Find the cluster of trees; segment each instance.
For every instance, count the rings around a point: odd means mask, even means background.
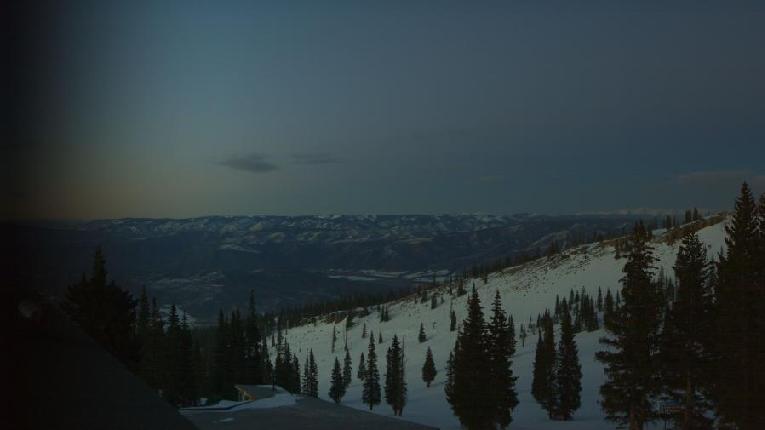
[[[557,420],[571,420],[574,412],[581,406],[581,366],[579,361],[577,345],[574,339],[575,331],[571,316],[571,307],[565,299],[558,304],[557,318],[560,322],[560,339],[556,350],[553,317],[546,311],[540,322],[540,332],[537,344],[533,369],[532,394],[541,407],[547,411],[549,418]]]
[[[702,220],[704,218],[700,213],[696,207],[692,209],[687,209],[684,213],[683,222],[680,222],[676,215],[666,215],[663,221],[663,227],[668,230],[681,226],[683,224],[687,224],[696,221]]]
[[[556,322],[561,322],[562,312],[565,305],[570,316],[573,315],[573,329],[575,334],[584,331],[590,332],[600,329],[600,324],[598,314],[602,309],[604,301],[601,288],[599,290],[597,300],[593,297],[589,295],[583,287],[581,291],[582,292],[571,290],[567,302],[565,299],[561,302],[560,297],[556,295],[556,299],[553,317]],[[607,295],[611,294],[609,289]]]
[[[261,384],[270,383],[275,376],[284,378],[285,373],[284,368],[285,362],[290,360],[288,345],[278,344],[278,353],[275,365],[271,362],[266,339],[262,336],[259,327],[259,320],[255,306],[254,293],[250,292],[246,318],[242,318],[238,309],[233,311],[228,315],[221,310],[218,317],[218,322],[214,332],[214,341],[211,346],[211,353],[208,358],[207,373],[210,379],[209,388],[206,394],[211,398],[225,398],[232,399],[236,398],[235,384]]]
[[[674,421],[679,429],[711,428],[714,414],[717,426],[744,429],[765,428],[765,417],[760,409],[765,396],[765,375],[762,364],[765,360],[765,214],[765,194],[756,202],[748,186],[744,184],[737,199],[732,221],[726,228],[726,251],[720,253],[717,263],[710,262],[704,245],[692,231],[683,237],[674,268],[677,285],[668,298],[666,286],[652,277],[654,258],[644,225],[636,225],[630,240],[631,248],[621,281],[623,302],[604,323],[610,335],[600,341],[610,348],[598,353],[597,358],[605,364],[607,381],[601,388],[602,404],[608,418],[632,429],[643,428],[644,424],[660,417]],[[672,404],[671,408],[659,408],[663,404]]]
[[[188,405],[195,404],[201,392],[206,388],[205,371],[200,345],[194,341],[185,313],[179,315],[175,305],[171,306],[167,324],[163,319],[156,301],[149,299],[144,288],[138,302],[130,293],[118,287],[113,281],[107,282],[106,261],[100,247],[95,253],[91,278],[82,277],[80,282],[68,288],[63,308],[82,329],[98,343],[146,381],[148,385],[160,392],[165,399],[176,405]]]
[[[477,292],[473,286],[471,297],[467,300],[468,313],[458,333],[454,349],[450,355],[447,365],[447,378],[445,389],[447,400],[463,426],[472,429],[486,429],[500,427],[505,428],[512,422],[512,411],[518,403],[515,387],[516,378],[512,370],[512,356],[515,351],[515,339],[514,332],[501,305],[501,301],[498,291],[493,302],[491,320],[486,324]]]

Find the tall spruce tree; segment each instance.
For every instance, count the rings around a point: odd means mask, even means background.
[[[763,233],[765,226],[762,222],[762,214],[758,209],[748,184],[744,183],[735,204],[733,217],[726,229],[727,251],[719,258],[715,299],[717,317],[715,343],[715,382],[712,392],[718,406],[718,412],[724,424],[731,424],[741,429],[754,429],[765,428],[765,416],[762,412],[762,405],[765,401],[765,349],[765,266]]]
[[[424,325],[421,323],[418,336],[418,341],[421,343],[426,341],[427,339],[426,333],[425,333],[424,329]]]
[[[448,387],[447,397],[452,409],[462,425],[470,429],[487,429],[494,425],[496,414],[496,404],[492,390],[487,388],[493,385],[491,378],[491,363],[485,321],[478,294],[473,286],[471,295],[467,302],[467,315],[458,334],[455,344],[454,356],[452,365],[453,381]]]
[[[357,373],[357,378],[362,382],[366,379],[367,371],[364,353],[362,352],[360,355],[359,363]]]
[[[368,349],[366,373],[364,380],[362,398],[363,402],[368,405],[370,410],[381,402],[381,390],[379,378],[379,371],[377,367],[377,358],[375,348],[374,336],[371,335]]]
[[[557,418],[564,420],[568,420],[572,419],[573,414],[581,405],[581,392],[582,388],[581,381],[582,374],[581,367],[578,356],[578,351],[574,336],[570,313],[568,305],[564,302],[561,308],[561,335],[556,356],[557,360],[556,371],[556,382],[558,399],[557,404]]]
[[[712,298],[708,282],[709,265],[705,247],[696,234],[690,233],[682,238],[674,269],[678,283],[676,299],[669,310],[665,314],[665,321],[663,326],[661,348],[662,376],[666,395],[680,404],[681,413],[673,415],[677,428],[687,430],[711,426],[711,420],[706,416],[711,407],[704,392],[711,371],[708,351],[706,347],[712,334],[711,314]]]
[[[258,325],[258,318],[256,310],[254,293],[251,289],[248,304],[248,312],[245,324],[245,367],[244,376],[242,383],[255,385],[264,383],[261,353],[261,337]]]
[[[429,346],[426,353],[426,358],[422,370],[422,378],[428,388],[429,388],[437,373],[433,357],[432,351]]]
[[[403,351],[400,346],[397,336],[394,335],[391,342],[391,346],[387,350],[386,360],[385,397],[386,401],[392,408],[395,416],[401,416],[407,399],[407,391],[404,368],[404,360]]]
[[[304,369],[303,394],[307,396],[317,398],[318,396],[318,368],[311,348],[307,358],[305,367]],[[337,365],[339,369],[339,364],[336,359]]]
[[[608,351],[599,351],[595,357],[605,365],[606,382],[601,386],[601,405],[606,414],[607,419],[628,426],[630,430],[642,429],[646,423],[655,419],[656,415],[655,404],[651,401],[660,391],[660,381],[656,376],[660,370],[658,356],[658,343],[663,303],[661,292],[652,281],[651,272],[655,260],[643,223],[639,222],[635,225],[630,241],[630,253],[623,269],[624,275],[620,281],[622,285],[623,303],[615,311],[608,328],[609,336],[602,338],[601,343],[609,347]]]
[[[330,388],[328,393],[329,397],[333,399],[336,404],[340,403],[342,398],[346,392],[346,387],[345,380],[342,373],[339,361],[336,356],[335,358],[334,365],[332,370],[331,377],[331,383]]]
[[[492,390],[492,399],[495,409],[494,416],[497,424],[504,429],[512,422],[512,411],[518,403],[517,394],[515,390],[515,383],[517,379],[513,374],[512,367],[512,356],[515,350],[514,330],[509,325],[512,318],[508,319],[502,307],[500,294],[497,290],[492,305],[492,315],[488,328],[488,353],[490,361],[490,373],[493,384],[489,386]]]
[[[90,279],[86,279],[84,273],[81,281],[77,284],[69,286],[66,293],[66,300],[63,304],[63,309],[75,323],[79,325],[84,332],[110,353],[120,360],[131,370],[136,370],[140,357],[140,345],[136,337],[136,302],[131,294],[117,286],[114,281],[107,283],[106,261],[100,247],[94,253],[92,275]]]
[[[556,356],[553,320],[548,311],[544,311],[546,312],[540,320],[540,336],[538,341],[533,370],[532,389],[532,394],[542,408],[546,410],[550,418],[556,417],[558,396],[555,373]]]
[[[345,389],[351,384],[352,380],[352,360],[349,351],[346,351],[343,367],[343,374],[342,372],[344,385]]]

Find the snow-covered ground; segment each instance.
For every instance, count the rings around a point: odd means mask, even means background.
[[[348,332],[348,346],[353,360],[354,380],[342,402],[348,406],[368,409],[361,401],[362,383],[355,378],[359,355],[367,352],[368,340],[361,337],[364,324],[375,334],[382,332],[383,344],[376,344],[381,381],[385,371],[385,352],[394,333],[404,340],[407,364],[408,402],[403,413],[403,419],[446,429],[460,429],[458,420],[452,413],[443,391],[446,361],[455,341],[456,332],[449,332],[449,295],[444,294],[445,303],[432,310],[430,304],[406,300],[389,304],[390,321],[381,323],[377,312],[372,312],[369,316],[355,319],[355,326]],[[616,291],[625,259],[614,259],[614,247],[592,244],[566,251],[567,258],[561,256],[537,260],[490,275],[486,284],[478,278],[474,281],[486,313],[496,291],[500,292],[504,309],[514,316],[517,332],[521,322],[525,325],[546,309],[554,307],[556,294],[567,298],[571,289],[579,290],[583,287],[592,295],[596,295],[599,287]],[[536,336],[529,336],[522,347],[519,339],[513,365],[520,402],[514,411],[511,428],[520,429],[556,428],[577,429],[612,429],[616,425],[604,420],[599,404],[599,387],[604,382],[603,366],[593,358],[601,347],[597,340],[606,333],[600,330],[576,335],[583,372],[582,405],[571,422],[550,421],[530,394],[531,378]],[[332,365],[336,356],[342,362],[344,356],[343,341],[343,323],[337,325],[338,337],[335,354],[331,353],[332,324],[320,323],[291,328],[287,334],[287,340],[303,362],[309,349],[313,350],[319,369],[319,396],[327,399]],[[699,230],[700,239],[707,244],[711,258],[724,246],[724,222]],[[679,244],[654,243],[657,268],[662,268],[670,276]],[[421,379],[421,370],[427,347],[431,347],[439,373],[429,389]],[[466,316],[466,295],[455,299],[453,305],[459,322]],[[374,409],[375,413],[393,417],[391,408],[383,402]],[[416,341],[420,323],[424,324],[428,339],[424,344]]]
[[[273,396],[260,399],[253,401],[238,401],[222,400],[215,404],[203,406],[183,408],[181,410],[181,414],[192,414],[196,412],[225,412],[227,413],[255,409],[267,409],[291,405],[295,404],[296,400],[294,396],[282,388],[277,386],[275,389],[276,391]],[[271,389],[271,385],[263,385],[264,388]]]

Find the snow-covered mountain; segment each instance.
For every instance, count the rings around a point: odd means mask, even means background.
[[[459,423],[446,401],[443,389],[446,361],[456,338],[456,332],[449,332],[450,297],[445,294],[446,302],[433,310],[430,303],[420,303],[414,298],[387,304],[391,320],[381,323],[377,312],[355,319],[354,326],[348,333],[348,345],[354,364],[354,376],[361,352],[366,353],[369,339],[361,339],[364,325],[376,334],[382,332],[383,343],[377,345],[378,357],[382,357],[379,369],[382,375],[385,371],[384,355],[393,335],[397,334],[405,343],[408,401],[403,414],[404,419],[447,429],[459,429]],[[504,308],[515,317],[516,328],[554,305],[556,295],[567,297],[571,289],[579,290],[583,287],[589,294],[596,295],[598,288],[617,290],[625,259],[615,259],[615,250],[611,245],[590,244],[567,250],[564,254],[537,260],[490,275],[486,284],[481,279],[473,279],[486,314],[496,291],[500,292]],[[513,366],[516,377],[520,403],[514,411],[511,427],[517,429],[561,428],[572,429],[613,429],[615,424],[605,421],[598,403],[599,397],[598,389],[604,380],[603,366],[594,359],[595,352],[602,349],[597,340],[606,333],[602,330],[576,335],[583,375],[582,405],[571,422],[550,421],[531,396],[530,389],[536,337],[530,336],[523,347],[519,340]],[[332,324],[320,321],[315,324],[309,324],[289,329],[286,338],[302,361],[310,348],[314,351],[319,368],[319,393],[322,398],[328,398],[331,365],[336,357],[343,359],[343,323],[337,324],[338,342],[335,354],[331,353]],[[679,244],[670,244],[660,236],[654,242],[657,269],[671,275]],[[724,245],[724,221],[699,230],[698,234],[708,248],[710,256],[715,256]],[[420,378],[427,347],[432,348],[439,374],[429,389]],[[361,401],[361,383],[355,377],[342,403],[357,408],[367,408]],[[459,322],[466,316],[466,295],[452,300]],[[384,403],[373,409],[376,413],[393,416],[390,407]],[[428,340],[419,344],[417,337],[421,322],[425,328]]]
[[[338,215],[334,216],[215,216],[185,219],[118,219],[65,224],[61,223],[0,225],[8,252],[15,260],[9,262],[21,284],[60,288],[79,279],[82,272],[90,270],[92,254],[97,246],[103,246],[110,275],[121,285],[137,292],[143,284],[162,303],[176,303],[201,320],[213,320],[220,308],[229,309],[245,301],[251,288],[255,290],[260,310],[270,310],[282,306],[292,306],[311,301],[329,300],[351,293],[387,290],[410,286],[417,281],[462,270],[475,264],[546,248],[552,240],[562,244],[592,239],[593,235],[619,233],[636,218],[626,216],[457,215]]]

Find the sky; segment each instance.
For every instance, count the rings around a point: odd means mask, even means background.
[[[371,213],[578,213],[634,208],[730,208],[741,181],[749,181],[757,193],[765,191],[765,6],[732,2],[575,2],[511,1],[476,4],[465,2],[197,2],[96,2],[52,2],[20,11],[12,28],[14,65],[7,88],[6,131],[0,162],[4,184],[2,218],[90,219],[132,217],[188,217],[208,215]]]

